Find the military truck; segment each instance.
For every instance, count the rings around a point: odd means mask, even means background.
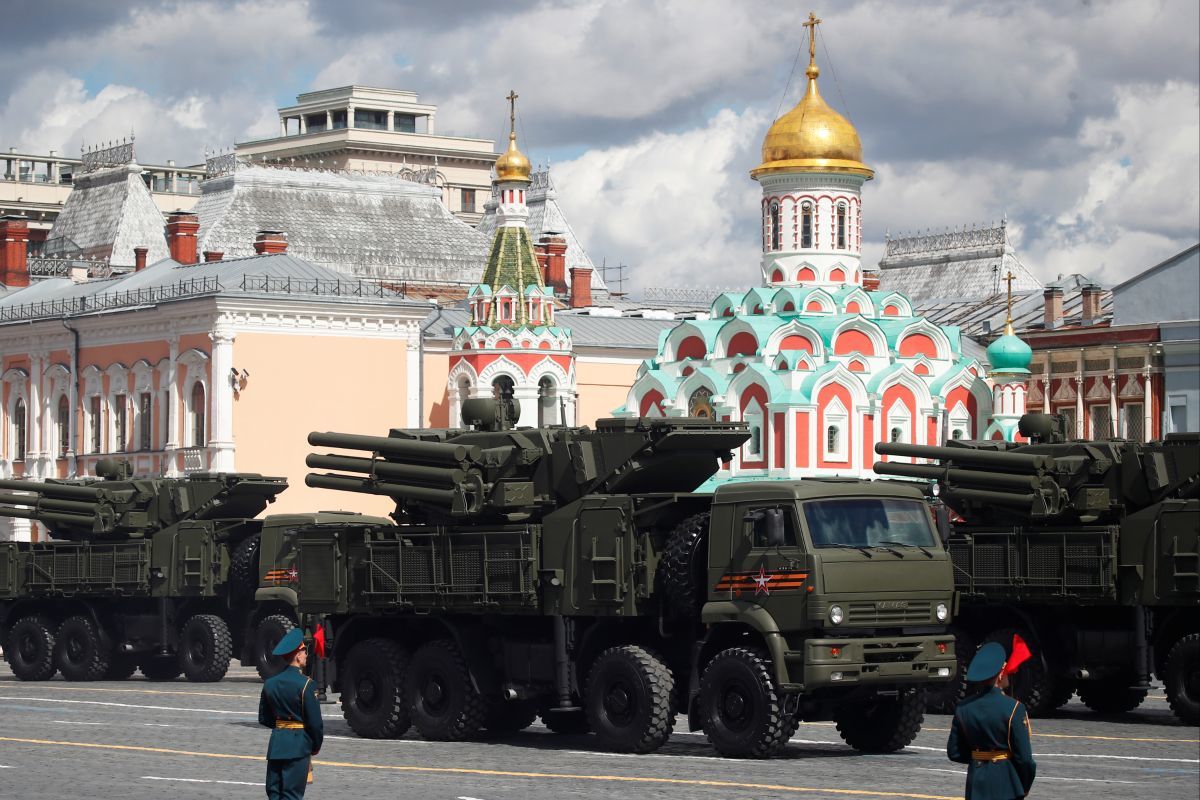
[[[911,742],[923,720],[922,686],[951,679],[955,666],[954,638],[946,633],[952,599],[950,565],[919,490],[883,482],[820,480],[730,483],[707,495],[695,492],[750,435],[743,424],[697,419],[605,419],[590,427],[511,429],[509,404],[472,399],[464,403],[465,429],[391,430],[387,436],[313,432],[310,445],[359,452],[358,456],[315,452],[309,459],[308,486],[387,496],[397,503],[391,520],[365,518],[296,529],[298,610],[321,621],[329,648],[328,673],[350,727],[363,737],[399,737],[413,726],[429,740],[463,740],[485,729],[514,732],[540,718],[555,733],[593,731],[603,745],[618,751],[646,753],[666,742],[680,713],[726,757],[768,757],[785,746],[800,720],[833,719],[846,742],[864,752],[894,751]]]
[[[1169,435],[1164,442],[1141,443],[1121,440],[1067,441],[1065,419],[1030,413],[1018,422],[1028,445],[993,441],[952,441],[941,447],[880,442],[875,452],[897,459],[874,464],[878,474],[934,481],[938,500],[959,517],[947,530],[960,606],[954,623],[959,659],[966,659],[983,642],[998,641],[1009,647],[1016,633],[1028,642],[1036,656],[1016,674],[1014,692],[1036,716],[1060,708],[1076,691],[1084,703],[1099,713],[1119,713],[1135,709],[1147,696],[1151,675],[1163,681],[1172,711],[1189,725],[1200,721],[1200,435]],[[953,684],[933,699],[948,710],[956,702],[962,686]]]
[[[225,676],[232,654],[266,674],[279,667],[269,657],[275,642],[295,624],[294,597],[274,565],[292,527],[322,518],[317,515],[277,516],[268,521],[253,519],[288,486],[284,479],[251,474],[194,473],[182,478],[132,479],[128,463],[105,460],[97,466],[98,479],[0,482],[0,515],[35,520],[47,528],[53,540],[35,543],[0,542],[0,642],[13,673],[22,680],[45,680],[60,672],[68,680],[124,679],[139,669],[151,680],[169,680],[184,674],[191,681],[215,681]]]

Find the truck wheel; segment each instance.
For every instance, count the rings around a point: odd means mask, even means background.
[[[1181,721],[1189,725],[1200,725],[1200,634],[1190,634],[1180,639],[1169,651],[1163,674],[1167,697],[1172,710]]]
[[[950,682],[928,685],[925,690],[926,707],[931,713],[953,714],[966,691],[966,674],[970,661],[976,650],[974,643],[965,631],[952,627],[950,631],[955,637],[956,673]]]
[[[530,727],[538,716],[536,702],[527,700],[513,700],[488,703],[483,725],[487,730],[497,733],[514,733]]]
[[[404,691],[405,677],[409,662],[409,652],[393,640],[385,638],[370,638],[359,642],[352,647],[344,660],[341,679],[341,704],[343,716],[352,730],[361,737],[376,739],[399,738],[409,730],[412,724]]]
[[[539,713],[540,718],[547,729],[556,734],[565,735],[581,735],[589,733],[591,729],[586,714],[583,710],[555,711],[548,709],[544,709]]]
[[[54,655],[58,668],[68,681],[94,681],[103,678],[109,666],[111,655],[110,646],[102,632],[90,618],[82,615],[71,617],[64,621],[57,631]]]
[[[409,667],[406,685],[411,704],[412,721],[424,738],[437,741],[463,741],[476,735],[484,724],[486,704],[473,685],[467,664],[455,643],[447,638],[424,643],[416,652]]]
[[[684,519],[669,533],[660,567],[662,584],[667,604],[667,612],[676,616],[691,619],[698,619],[700,608],[706,599],[707,553],[707,540],[710,512],[703,512]]]
[[[253,602],[259,582],[260,533],[255,533],[245,539],[236,547],[231,556],[229,572],[229,581],[233,605],[245,606]]]
[[[704,732],[710,742],[722,756],[737,758],[769,758],[786,746],[798,723],[794,716],[786,713],[772,676],[768,659],[760,651],[737,647],[720,652],[706,667],[701,678],[699,700]]]
[[[57,671],[54,658],[55,640],[52,624],[46,617],[39,615],[31,615],[19,619],[10,630],[4,649],[12,671],[17,678],[24,681],[41,681],[50,679]]]
[[[873,701],[841,705],[835,710],[834,718],[838,732],[846,743],[860,752],[873,753],[888,753],[900,750],[912,742],[922,727],[924,707],[923,697],[920,691],[903,691],[896,697],[877,697]]]
[[[1056,691],[1057,685],[1063,681],[1047,671],[1045,662],[1035,650],[1034,656],[1025,662],[1010,679],[1010,694],[1024,704],[1030,716],[1036,717],[1048,715],[1063,704],[1058,702],[1062,689]],[[980,645],[996,642],[1004,647],[1006,654],[1010,653],[1014,635],[1020,635],[1032,648],[1034,640],[1027,630],[1016,628],[1004,628],[993,631],[984,638]]]
[[[255,629],[253,650],[255,667],[261,679],[265,680],[281,672],[287,665],[282,657],[275,656],[271,653],[286,633],[296,627],[291,619],[283,615],[275,614],[263,618]]]
[[[1134,676],[1118,676],[1102,680],[1081,681],[1078,685],[1079,699],[1091,710],[1103,714],[1119,714],[1129,712],[1140,706],[1148,694],[1148,690],[1130,688]]]
[[[674,678],[669,668],[660,658],[639,646],[625,645],[607,649],[594,661],[588,676],[584,703],[590,725],[603,745],[618,752],[648,753],[658,749],[670,736],[676,718],[672,701]]]
[[[137,671],[138,667],[137,660],[128,655],[122,654],[120,655],[114,655],[111,660],[108,668],[104,675],[104,680],[127,680]]]
[[[1075,681],[1059,677],[1054,680],[1051,685],[1052,692],[1048,701],[1048,710],[1056,710],[1061,708],[1068,703],[1076,691],[1078,687]]]
[[[182,669],[180,665],[180,659],[174,655],[146,656],[139,664],[139,668],[146,680],[159,682],[176,680],[182,673]]]
[[[179,663],[186,678],[193,682],[219,682],[228,670],[232,654],[232,637],[227,624],[221,617],[209,614],[198,614],[189,618],[181,630]]]

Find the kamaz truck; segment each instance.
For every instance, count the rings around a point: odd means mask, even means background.
[[[1174,434],[1159,442],[1067,441],[1065,419],[1030,413],[1020,420],[1019,431],[1031,444],[992,441],[953,441],[942,447],[880,442],[875,451],[893,459],[875,463],[876,473],[935,482],[938,501],[958,517],[946,529],[960,603],[954,626],[960,660],[966,660],[982,642],[997,641],[1009,648],[1016,633],[1030,645],[1035,656],[1014,676],[1013,692],[1035,715],[1053,712],[1077,692],[1084,703],[1099,713],[1122,713],[1136,708],[1147,696],[1152,675],[1162,680],[1172,711],[1188,725],[1200,722],[1200,435]],[[931,701],[948,711],[961,695],[961,683],[931,693]]]
[[[128,678],[138,669],[151,680],[171,680],[183,674],[191,681],[220,681],[234,656],[266,676],[279,667],[269,655],[277,640],[296,623],[295,598],[277,564],[281,553],[292,552],[288,533],[297,526],[324,519],[329,515],[279,515],[262,520],[256,518],[287,486],[286,480],[253,474],[196,473],[180,478],[131,478],[128,463],[105,460],[97,466],[98,479],[34,481],[0,480],[0,516],[30,519],[46,527],[52,540],[34,543],[0,542],[0,641],[11,670],[21,680],[46,680],[58,673],[73,681]]]
[[[510,429],[507,403],[472,399],[464,403],[465,429],[393,430],[386,437],[314,432],[309,444],[358,454],[312,453],[308,486],[388,496],[397,503],[392,519],[353,518],[296,528],[295,581],[299,610],[320,625],[327,649],[326,671],[351,729],[365,738],[399,737],[413,726],[429,740],[463,740],[483,730],[518,731],[540,717],[553,732],[594,732],[602,744],[617,751],[646,753],[666,742],[680,713],[726,757],[769,757],[785,745],[801,720],[834,720],[844,740],[861,751],[888,752],[908,745],[922,724],[924,686],[952,680],[955,664],[954,638],[946,632],[952,601],[951,567],[919,490],[886,482],[819,480],[730,483],[707,495],[695,492],[749,436],[745,425],[698,419],[603,419],[591,428]]]

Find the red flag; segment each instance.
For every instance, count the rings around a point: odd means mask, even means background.
[[[313,637],[315,655],[319,658],[325,658],[325,630],[323,624],[318,624]]]
[[[1011,654],[1006,664],[1003,669],[1004,674],[1011,676],[1016,673],[1019,668],[1023,663],[1031,658],[1032,654],[1026,642],[1018,635],[1014,633],[1012,645]]]

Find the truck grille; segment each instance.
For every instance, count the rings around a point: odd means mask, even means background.
[[[878,608],[876,602],[864,602],[850,603],[846,623],[853,626],[872,625],[889,625],[909,623],[925,623],[931,620],[931,605],[929,601],[908,601],[906,608]]]

